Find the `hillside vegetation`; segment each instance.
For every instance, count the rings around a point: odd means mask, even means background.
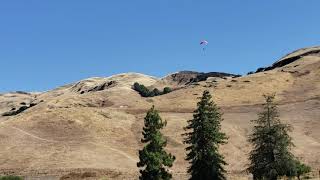
[[[142,129],[146,112],[154,105],[163,119],[168,121],[163,133],[168,140],[166,150],[175,155],[176,159],[171,170],[174,179],[187,179],[188,175],[186,171],[188,164],[185,160],[186,154],[182,136],[188,120],[192,119],[192,114],[203,91],[208,90],[213,97],[214,102],[220,107],[224,119],[221,124],[221,130],[229,137],[228,143],[220,147],[221,152],[229,166],[225,167],[228,179],[247,179],[249,175],[244,172],[249,162],[247,156],[252,148],[247,138],[252,129],[251,120],[257,119],[257,114],[261,111],[264,100],[262,95],[276,93],[275,103],[278,104],[281,120],[292,125],[293,130],[290,134],[296,147],[292,152],[300,161],[311,166],[315,174],[320,168],[320,57],[318,53],[306,53],[320,50],[320,47],[300,49],[276,62],[281,65],[242,77],[234,76],[211,76],[197,82],[188,83],[191,78],[195,78],[198,74],[174,73],[161,79],[137,73],[127,73],[106,77],[91,78],[72,83],[43,93],[29,93],[13,92],[0,95],[0,147],[0,174],[17,175],[27,177],[43,177],[71,179],[91,179],[98,179],[104,177],[110,179],[137,179],[139,171],[136,165],[139,160],[138,155],[138,150],[143,148],[142,140]],[[161,91],[165,86],[175,90],[161,95],[146,98],[131,87],[136,82],[146,87],[152,91],[156,88]],[[2,116],[2,114],[15,111],[24,106],[29,108],[10,116]],[[287,63],[292,56],[295,60]]]

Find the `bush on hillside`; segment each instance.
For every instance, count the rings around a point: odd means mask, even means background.
[[[140,95],[144,97],[148,97],[150,96],[150,92],[144,85],[140,85],[140,84],[136,82],[137,83],[134,83],[133,89],[137,91],[137,93],[138,91]]]
[[[296,176],[299,180],[301,179],[300,177],[310,172],[311,172],[311,167],[297,160],[295,161],[296,165]]]
[[[163,94],[166,94],[172,92],[172,89],[169,87],[165,87],[163,90]]]
[[[30,107],[27,106],[21,106],[18,110],[14,109],[11,110],[13,111],[6,112],[1,115],[3,116],[13,116],[18,114],[24,111]]]
[[[162,92],[159,89],[155,88],[152,90],[150,90],[142,84],[138,84],[140,83],[135,82],[133,86],[133,89],[137,91],[142,97],[152,97],[161,95],[166,94],[172,92],[172,89],[168,87],[165,87]]]
[[[157,96],[162,94],[162,92],[160,92],[156,87],[155,90],[154,88],[152,92],[154,96]]]
[[[0,176],[0,180],[23,180],[23,178],[18,176]]]

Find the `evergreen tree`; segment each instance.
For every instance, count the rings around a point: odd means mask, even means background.
[[[147,143],[143,149],[139,151],[139,156],[140,162],[136,163],[139,168],[144,168],[140,171],[141,177],[140,175],[139,179],[144,180],[167,180],[172,178],[172,175],[167,171],[166,167],[172,167],[175,157],[172,155],[167,153],[164,149],[168,141],[165,139],[160,131],[162,128],[166,126],[166,121],[163,121],[156,110],[153,105],[152,108],[148,111],[144,121],[145,124],[142,132],[143,136],[142,143]]]
[[[291,138],[288,133],[292,129],[289,125],[280,122],[279,115],[276,104],[274,102],[274,95],[269,96],[265,96],[266,102],[263,107],[263,111],[259,115],[258,120],[253,120],[254,126],[252,134],[249,137],[249,142],[253,144],[253,149],[250,153],[250,164],[247,170],[253,174],[254,179],[258,180],[259,179],[276,180],[280,176],[282,176],[295,173],[294,156],[290,153],[290,149],[293,144]]]
[[[216,104],[212,101],[212,97],[208,91],[204,91],[202,96],[200,102],[197,103],[197,108],[194,112],[193,118],[192,120],[188,120],[188,124],[185,128],[188,132],[183,135],[186,137],[184,143],[190,145],[185,149],[188,151],[186,159],[190,162],[190,166],[188,171],[191,175],[191,180],[221,180],[226,179],[224,173],[226,172],[223,166],[228,164],[224,161],[224,157],[218,153],[219,145],[227,143],[227,138],[225,134],[221,132],[222,113],[219,112],[219,109]]]

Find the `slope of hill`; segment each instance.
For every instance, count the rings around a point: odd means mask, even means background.
[[[318,48],[299,50],[285,57],[276,63],[295,57],[294,61],[281,66],[274,66],[268,70],[242,77],[230,76],[209,77],[196,83],[184,83],[191,78],[185,74],[172,75],[160,79],[136,73],[121,74],[105,78],[91,78],[46,92],[34,94],[24,93],[12,93],[0,95],[0,110],[1,114],[14,111],[22,106],[28,106],[24,111],[8,116],[0,116],[0,147],[0,172],[10,174],[18,174],[30,177],[38,177],[56,179],[97,179],[103,176],[115,179],[136,179],[138,171],[135,164],[138,160],[137,151],[143,146],[140,142],[143,119],[146,111],[154,104],[168,122],[164,132],[168,140],[168,150],[178,157],[172,170],[176,179],[186,179],[185,147],[182,141],[183,128],[191,117],[197,101],[203,90],[209,90],[224,113],[223,129],[229,137],[229,143],[221,148],[229,164],[227,167],[229,179],[237,179],[241,176],[247,176],[243,171],[248,163],[247,156],[250,148],[246,138],[251,129],[250,120],[254,119],[260,110],[263,101],[262,94],[276,93],[282,120],[291,123],[294,128],[292,135],[295,145],[294,154],[310,165],[316,170],[320,168],[320,56],[316,53],[306,53]],[[175,86],[176,90],[168,94],[148,98],[144,98],[131,88],[135,81],[150,87]],[[191,73],[192,78],[197,75]]]

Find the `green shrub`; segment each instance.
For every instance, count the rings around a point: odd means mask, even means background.
[[[23,180],[23,178],[18,176],[2,176],[1,175],[0,180]]]
[[[166,94],[172,92],[172,89],[169,87],[165,87],[163,90],[163,94]]]
[[[152,90],[154,91],[152,91],[155,97],[156,96],[161,95],[163,93],[161,92],[156,88],[154,89]]]
[[[143,85],[136,82],[135,84],[134,82],[133,89],[137,91],[138,91],[141,96],[145,97],[149,97],[150,93],[149,89],[147,88]]]
[[[158,96],[164,94],[166,94],[172,91],[172,89],[168,87],[165,87],[162,92],[159,89],[155,88],[151,91],[146,87],[143,85],[136,82],[135,82],[133,86],[133,89],[137,91],[142,97],[151,97]]]
[[[311,172],[311,167],[305,164],[304,164],[297,160],[296,163],[296,175],[299,180],[300,180],[300,177],[310,172]]]
[[[3,113],[2,116],[13,116],[18,114],[24,111],[30,107],[26,106],[22,106],[17,110],[15,110]]]
[[[140,95],[144,97],[149,97],[151,96],[151,92],[143,85],[136,82],[133,87],[135,91],[136,89],[137,93],[138,91]]]

